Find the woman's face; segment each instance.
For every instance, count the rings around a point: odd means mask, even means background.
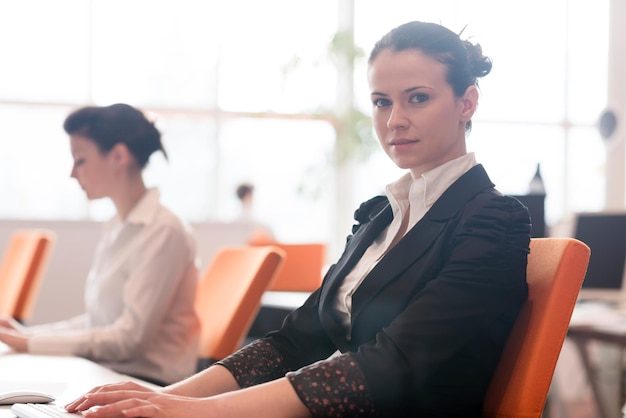
[[[94,141],[86,137],[79,135],[70,135],[70,145],[74,163],[71,172],[71,177],[76,179],[86,194],[88,199],[92,200],[110,196],[111,179],[115,169],[113,160],[110,153],[102,153]]]
[[[414,178],[446,162],[466,154],[465,135],[465,124],[471,119],[476,106],[478,94],[475,86],[469,86],[463,97],[455,97],[452,88],[446,81],[446,66],[418,50],[414,49],[397,52],[386,49],[381,51],[369,67],[368,77],[373,107],[373,124],[379,140],[385,152],[398,167],[410,170]]]

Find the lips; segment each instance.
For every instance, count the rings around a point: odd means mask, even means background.
[[[390,141],[389,145],[394,146],[400,146],[414,143],[419,142],[418,140],[402,138],[398,138],[400,139],[395,139],[391,141]]]

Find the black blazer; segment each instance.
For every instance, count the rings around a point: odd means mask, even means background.
[[[512,325],[527,295],[526,268],[530,237],[530,223],[527,210],[516,200],[497,192],[481,165],[476,165],[450,186],[420,221],[387,253],[367,276],[353,296],[350,336],[333,314],[333,302],[339,285],[370,244],[390,224],[392,213],[387,197],[379,196],[363,204],[355,214],[356,224],[340,259],[328,271],[321,286],[302,306],[287,317],[281,329],[268,335],[266,339],[282,356],[288,369],[295,370],[327,357],[337,350],[348,353],[362,373],[364,390],[373,402],[376,413],[383,417],[398,416],[480,416],[484,395]],[[308,389],[305,384],[296,384],[296,391],[306,403]],[[324,382],[333,388],[333,376],[325,376]]]

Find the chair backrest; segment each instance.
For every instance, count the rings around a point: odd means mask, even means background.
[[[322,243],[289,244],[277,242],[270,244],[281,249],[285,252],[285,261],[277,276],[268,289],[268,290],[273,291],[310,292],[315,290],[321,285],[326,254],[326,245]]]
[[[487,418],[541,418],[556,364],[566,335],[571,317],[586,271],[590,255],[590,249],[584,242],[571,238],[531,238],[527,270],[527,279],[529,291],[528,297],[513,328],[485,398],[483,416]]]
[[[43,229],[24,229],[14,231],[9,240],[0,265],[0,316],[10,316],[22,322],[26,321],[31,317],[41,282],[55,239],[54,231]]]
[[[236,351],[241,345],[254,319],[260,308],[262,296],[280,268],[284,257],[283,251],[278,248],[270,246],[255,247],[251,246],[224,247],[217,252],[199,280],[195,306],[201,322],[201,333],[199,351],[199,367],[203,367],[215,361],[220,360]]]

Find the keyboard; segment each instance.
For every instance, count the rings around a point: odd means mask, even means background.
[[[71,413],[67,412],[64,407],[51,403],[44,404],[30,403],[17,403],[12,405],[11,412],[19,418],[54,418],[83,417],[83,414]]]

